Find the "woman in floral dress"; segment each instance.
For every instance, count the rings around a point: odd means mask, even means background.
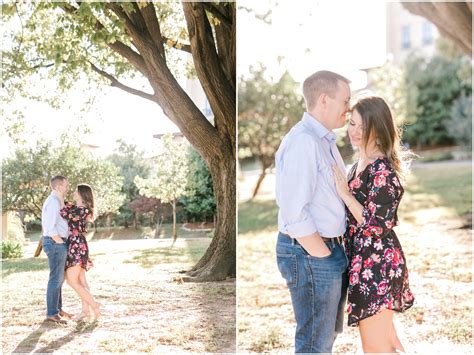
[[[88,222],[92,221],[95,215],[94,210],[95,204],[93,191],[89,185],[83,184],[79,184],[73,194],[74,204],[67,203],[60,211],[61,216],[68,221],[69,230],[69,234],[67,242],[68,248],[66,263],[66,279],[68,283],[77,293],[80,296],[82,304],[82,310],[80,314],[76,316],[76,320],[81,320],[89,316],[89,307],[92,308],[96,320],[100,315],[100,303],[96,302],[92,296],[87,282],[85,272],[91,268],[93,264],[89,257],[89,250],[86,238],[87,231],[86,227]]]
[[[394,124],[390,110],[384,100],[378,97],[366,97],[358,101],[353,107],[348,129],[351,144],[359,150],[359,160],[348,173],[348,181],[341,171],[334,167],[334,174],[338,193],[346,204],[348,220],[345,236],[345,247],[349,262],[348,313],[348,325],[359,327],[364,352],[387,352],[404,351],[393,324],[393,311],[402,312],[414,305],[414,297],[409,287],[407,265],[400,243],[392,228],[398,224],[397,209],[404,192],[401,182],[404,176],[410,153],[400,148],[400,138]]]

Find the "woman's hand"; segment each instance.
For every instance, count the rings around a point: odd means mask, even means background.
[[[333,165],[332,167],[334,175],[336,190],[340,197],[343,199],[351,195],[348,184],[346,178],[346,177],[336,165]]]

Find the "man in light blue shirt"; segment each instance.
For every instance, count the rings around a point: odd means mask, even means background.
[[[279,234],[276,249],[278,267],[290,291],[296,322],[295,353],[330,353],[337,334],[342,332],[347,283],[347,260],[342,243],[342,236],[345,231],[345,206],[336,191],[332,168],[335,166],[345,172],[344,164],[336,145],[336,137],[332,130],[344,126],[349,108],[350,95],[349,80],[335,73],[327,71],[319,71],[307,78],[303,84],[303,93],[307,109],[301,121],[297,123],[283,139],[276,155],[276,200],[279,208],[278,219]]]
[[[50,184],[52,191],[44,203],[42,209],[42,238],[43,248],[48,258],[48,262],[50,271],[47,289],[46,301],[47,305],[47,320],[62,323],[67,323],[62,317],[72,318],[72,315],[62,310],[62,285],[64,281],[64,274],[67,252],[67,248],[68,226],[67,221],[60,216],[60,210],[63,206],[65,197],[69,188],[68,180],[63,176],[56,176],[51,179]]]

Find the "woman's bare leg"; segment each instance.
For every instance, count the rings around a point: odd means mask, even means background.
[[[359,329],[364,353],[396,353],[396,348],[394,342],[394,334],[396,338],[395,329],[393,325],[393,311],[385,309],[379,313],[360,321],[359,324]]]
[[[66,278],[69,285],[74,289],[81,299],[81,300],[85,302],[92,308],[96,318],[100,317],[100,304],[96,302],[87,289],[85,289],[81,283],[79,278],[80,274],[82,268],[78,265],[74,265],[76,266],[71,267],[66,270]]]
[[[79,281],[82,286],[90,293],[90,289],[86,279],[85,269],[81,268],[79,276]],[[89,304],[83,300],[81,298],[82,308],[82,313],[87,315],[90,313],[89,308]]]

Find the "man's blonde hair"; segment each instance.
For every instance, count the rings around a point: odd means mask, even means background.
[[[57,186],[65,181],[67,181],[67,178],[63,176],[59,175],[52,177],[50,181],[50,185],[52,189],[55,189]]]
[[[332,97],[334,96],[338,88],[338,82],[342,82],[350,84],[350,81],[346,78],[336,73],[329,71],[319,71],[306,78],[303,84],[303,93],[306,105],[307,112],[308,111],[312,110],[315,106],[320,95],[324,93]]]

